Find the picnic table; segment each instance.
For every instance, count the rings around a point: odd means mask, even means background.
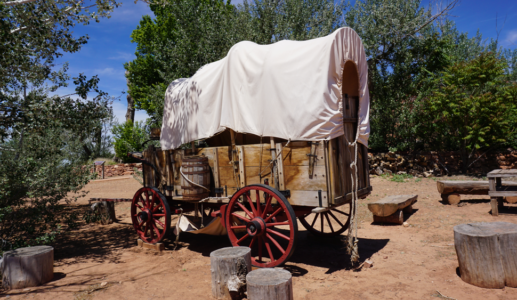
[[[491,197],[491,201],[492,215],[498,216],[499,208],[504,207],[503,202],[503,197],[513,197],[517,196],[517,186],[503,185],[502,182],[502,178],[517,177],[517,169],[509,169],[505,170],[501,169],[497,169],[488,173],[487,175],[489,182],[489,196]]]

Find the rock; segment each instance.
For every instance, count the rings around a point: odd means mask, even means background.
[[[367,259],[367,261],[366,259],[363,265],[364,268],[371,268],[373,265],[373,261]]]
[[[409,223],[405,222],[403,222],[403,226],[405,227],[409,227]]]
[[[380,176],[381,175],[384,173],[380,167],[378,167],[375,169],[375,173]]]
[[[428,172],[424,172],[424,175],[427,179],[427,177],[431,177],[433,174],[433,172],[427,171]]]
[[[103,282],[99,285],[102,287],[107,285],[107,282]]]
[[[408,173],[404,171],[400,171],[396,173],[399,175],[407,174]]]
[[[385,173],[389,175],[392,175],[392,171],[388,169],[385,169],[383,170],[384,172]]]

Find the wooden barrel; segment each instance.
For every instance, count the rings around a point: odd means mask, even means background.
[[[210,180],[210,169],[207,157],[201,156],[187,156],[182,160],[181,173],[182,171],[181,180],[181,184],[183,200],[194,201],[198,201],[208,197],[209,196]],[[205,187],[205,189],[199,186]]]

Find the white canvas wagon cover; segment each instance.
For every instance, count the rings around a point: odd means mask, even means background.
[[[192,78],[174,80],[166,90],[161,138],[162,150],[175,149],[185,143],[213,136],[229,128],[241,133],[249,133],[266,137],[275,137],[290,140],[314,141],[331,139],[344,134],[341,85],[348,83],[343,81],[343,69],[347,60],[356,63],[359,80],[359,101],[357,141],[367,146],[370,128],[369,123],[369,100],[367,65],[365,53],[360,37],[350,28],[340,28],[328,36],[306,41],[282,41],[269,45],[260,45],[246,41],[234,45],[225,58],[201,67]]]

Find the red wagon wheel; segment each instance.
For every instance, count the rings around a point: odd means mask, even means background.
[[[252,249],[251,255],[252,265],[259,267],[275,267],[280,265],[287,261],[292,254],[295,248],[298,229],[297,225],[296,216],[293,209],[284,196],[274,189],[265,185],[258,184],[244,187],[234,194],[228,205],[225,215],[225,222],[229,238],[233,246],[246,246]]]
[[[143,187],[136,192],[131,205],[131,216],[133,225],[139,236],[144,242],[154,244],[163,240],[170,230],[171,217],[170,208],[166,199],[160,192],[159,190],[153,187]]]
[[[351,205],[352,204],[348,203],[341,206],[332,208],[329,209],[320,213],[311,213],[311,214],[299,217],[300,223],[310,232],[318,236],[330,237],[339,235],[348,229],[350,223]]]

